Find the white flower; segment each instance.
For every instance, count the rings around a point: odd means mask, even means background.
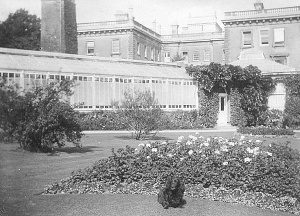
[[[216,149],[215,154],[220,154],[220,152],[221,151],[217,150]]]
[[[177,140],[179,142],[181,142],[184,138],[184,136],[179,136]]]
[[[157,152],[157,148],[152,148],[152,152]]]
[[[165,141],[160,144],[164,145],[168,143],[167,142]]]
[[[223,165],[228,165],[228,162],[223,162]]]
[[[268,156],[272,156],[272,153],[268,152],[266,152]]]
[[[263,141],[260,140],[256,140],[255,142],[259,143]]]
[[[146,146],[147,147],[151,147],[151,144],[147,143]]]
[[[150,156],[145,157],[148,159],[150,159]]]
[[[191,141],[187,141],[186,144],[187,145],[191,145],[193,143]]]
[[[198,140],[196,139],[198,138],[192,135],[188,135],[190,136],[188,137],[194,141]]]
[[[208,142],[204,142],[203,145],[205,146],[209,146],[209,143]]]
[[[203,139],[204,137],[203,136],[199,136],[199,139]]]
[[[247,147],[246,151],[249,153],[253,153],[254,151],[249,147]]]
[[[272,147],[272,144],[269,144],[269,147]]]
[[[255,147],[253,150],[253,154],[255,155],[259,154],[259,147]]]
[[[184,159],[185,158],[180,158],[180,161],[183,161]]]
[[[233,142],[229,142],[227,143],[231,146],[234,146],[236,144]]]
[[[197,135],[199,135],[199,132],[194,133]]]
[[[209,138],[207,138],[207,142],[210,142],[211,139]]]
[[[189,150],[188,154],[191,155],[193,154],[193,150]]]
[[[221,151],[229,152],[228,151],[228,149],[226,145],[222,145],[224,146],[221,146]]]
[[[138,151],[137,147],[136,149],[135,147],[135,151]]]
[[[169,157],[173,157],[174,156],[170,153],[166,155]]]
[[[251,162],[252,159],[248,157],[247,156],[244,160],[244,162]]]
[[[137,146],[141,146],[144,147],[146,145],[143,143],[141,143]]]
[[[240,139],[240,140],[244,140],[245,138],[245,136],[241,136]]]

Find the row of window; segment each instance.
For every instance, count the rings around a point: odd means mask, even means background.
[[[273,31],[273,45],[276,46],[284,46],[285,40],[285,29],[283,28],[274,28]],[[270,30],[268,29],[260,29],[259,32],[259,42],[260,46],[269,46],[270,44]],[[253,35],[252,30],[247,30],[242,32],[242,43],[243,47],[252,47],[253,45]]]
[[[167,109],[166,108],[168,107],[170,109],[177,109],[184,108],[191,109],[196,108],[196,105],[156,105],[155,108]],[[114,107],[111,105],[98,105],[94,107],[97,109],[111,109]],[[76,108],[81,109],[93,109],[93,106],[79,105],[81,106],[77,106]],[[119,108],[121,107],[117,107],[115,108]]]
[[[159,80],[155,79],[151,80],[147,79],[140,79],[120,78],[115,78],[115,79],[107,77],[96,77],[93,79],[97,82],[113,82],[113,80],[118,83],[133,83],[131,82],[138,83],[148,83],[152,82],[154,84],[166,84],[166,80]],[[64,80],[70,80],[72,76],[66,75],[49,75],[49,79],[52,80],[59,80],[57,81]],[[44,74],[24,74],[24,78],[35,79],[47,79],[47,76]],[[188,81],[182,81],[184,82],[178,81],[169,81],[168,83],[171,85],[196,85],[196,82]],[[73,80],[78,81],[92,81],[92,77],[90,76],[73,76]],[[20,77],[20,73],[0,73],[0,76],[11,78],[18,78]]]
[[[2,76],[6,78],[20,78],[20,74],[18,73],[0,73],[0,76]]]
[[[118,39],[112,39],[111,44],[111,53],[114,54],[120,54],[120,40]],[[87,55],[95,55],[95,41],[87,41],[86,45]]]
[[[211,60],[211,54],[210,50],[203,50],[203,61],[208,62],[212,61]],[[200,61],[200,51],[194,51],[192,57],[192,61]],[[183,61],[189,61],[189,53],[187,51],[183,51],[181,56]],[[171,61],[170,52],[171,51],[167,51],[164,53],[165,61],[165,62],[169,62]]]

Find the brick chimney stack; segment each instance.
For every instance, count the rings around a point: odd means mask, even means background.
[[[41,48],[43,51],[56,52],[75,54],[78,54],[77,34],[76,11],[76,7],[75,0],[41,0],[42,5],[41,26]]]

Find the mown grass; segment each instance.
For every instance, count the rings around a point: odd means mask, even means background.
[[[62,207],[61,204],[68,205],[67,199],[73,198],[72,203],[76,203],[77,196],[55,196],[52,198],[47,198],[47,203],[44,198],[32,195],[42,192],[45,185],[50,184],[63,178],[68,177],[73,170],[84,168],[91,165],[96,161],[102,158],[110,156],[112,148],[118,149],[127,145],[134,147],[141,143],[146,143],[146,140],[142,141],[131,139],[131,135],[127,133],[119,134],[104,134],[86,135],[82,140],[82,149],[77,149],[70,144],[53,154],[35,153],[26,152],[18,149],[18,144],[14,143],[7,143],[9,144],[0,143],[0,156],[1,160],[0,167],[0,197],[2,198],[0,201],[1,206],[5,206],[5,211],[10,215],[25,215],[24,211],[29,215],[40,215],[39,210],[44,212],[57,205],[57,209],[51,209],[52,215],[64,215],[62,208],[67,212],[71,210],[66,207]],[[293,148],[300,150],[300,133],[296,133],[294,137],[260,137],[259,139],[264,139],[270,142],[275,140],[284,142],[289,141]],[[165,140],[177,139],[177,137],[182,135],[186,136],[194,133],[188,132],[178,132],[174,133],[159,133],[156,139]],[[237,134],[231,132],[202,132],[199,134],[205,137],[214,136],[230,137]],[[92,202],[87,199],[87,203]]]

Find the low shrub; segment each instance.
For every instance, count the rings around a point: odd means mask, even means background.
[[[164,112],[163,118],[160,120],[161,124],[160,128],[164,130],[171,129],[171,130],[178,129],[198,129],[203,128],[203,126],[199,118],[199,115],[197,110],[186,111],[180,110],[176,110],[178,111],[168,112]]]
[[[261,135],[278,135],[276,136],[285,135],[292,135],[296,134],[291,129],[287,129],[275,127],[259,126],[255,127],[242,127],[238,128],[237,132],[243,134]]]
[[[283,111],[275,109],[265,111],[260,117],[259,120],[260,125],[262,125],[273,128],[282,128],[283,126],[284,115]]]
[[[81,113],[80,116],[80,124],[83,130],[126,130],[126,123],[121,119],[124,119],[124,113],[117,110],[109,111],[98,110],[100,111],[95,111],[91,113]]]
[[[129,129],[126,120],[125,122],[124,112],[117,110],[113,110],[109,111],[96,111],[89,113],[80,113],[80,124],[83,130],[125,130]],[[197,110],[186,111],[180,110],[170,112],[162,111],[161,119],[158,119],[158,129],[161,130],[189,129],[198,129],[203,128],[203,122],[199,119],[199,115]]]
[[[245,140],[244,137],[229,140],[219,137],[203,139],[203,137],[189,136],[189,138],[179,137],[177,141],[171,142],[153,142],[145,145],[141,144],[136,148],[127,147],[123,149],[113,150],[112,155],[108,158],[97,161],[93,166],[85,169],[73,172],[71,177],[49,186],[45,189],[45,193],[56,193],[62,191],[68,193],[86,193],[92,190],[101,193],[107,188],[111,189],[113,185],[120,188],[126,185],[138,183],[148,184],[149,188],[156,188],[163,183],[169,174],[174,173],[182,177],[187,185],[201,185],[205,188],[225,188],[228,190],[234,190],[238,189],[245,193],[253,193],[260,192],[271,195],[278,198],[285,196],[298,199],[300,198],[300,153],[286,145],[274,143],[266,146],[261,140]]]

